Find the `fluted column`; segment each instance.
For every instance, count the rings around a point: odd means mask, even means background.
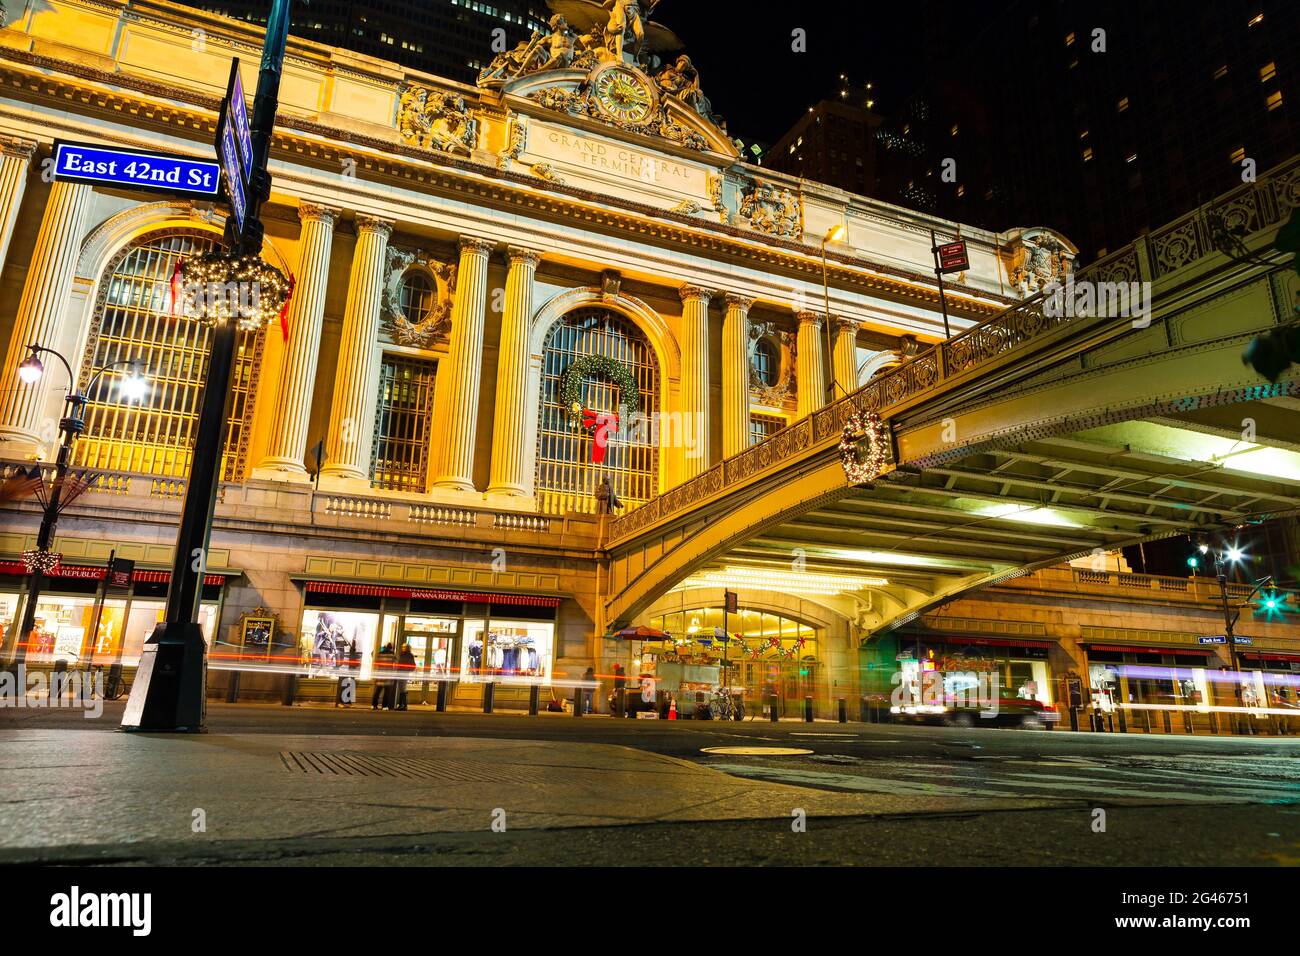
[[[857,334],[859,323],[852,319],[839,317],[834,320],[833,382],[835,382],[834,399],[842,398],[857,389]]]
[[[392,222],[366,216],[357,216],[358,239],[354,250],[337,366],[327,444],[327,460],[321,473],[334,479],[369,480],[379,368],[375,359],[379,327],[381,300],[385,277],[387,244],[392,231]]]
[[[448,358],[443,369],[440,365],[438,393],[442,406],[435,419],[443,438],[436,488],[471,492],[475,490],[473,482],[474,451],[482,359],[488,262],[493,243],[476,237],[462,237]]]
[[[826,404],[827,395],[822,326],[823,315],[809,311],[798,311],[797,318],[799,323],[797,341],[797,414],[801,419]]]
[[[722,355],[723,458],[730,457],[744,450],[749,445],[749,379],[750,365],[749,352],[748,311],[754,300],[750,297],[728,292],[725,297],[726,311],[723,328]]]
[[[288,315],[288,338],[283,356],[279,390],[274,407],[267,450],[254,477],[306,480],[308,476],[304,464],[328,281],[332,242],[338,210],[306,202],[299,204],[299,217],[301,221],[300,256],[295,286]]]
[[[0,269],[5,264],[9,245],[25,190],[31,157],[35,148],[36,143],[0,137]]]
[[[681,411],[683,418],[683,434],[689,434],[693,444],[685,448],[682,463],[682,481],[688,480],[708,469],[710,449],[709,308],[714,291],[687,284],[679,290],[683,306],[681,342],[682,362],[681,395]]]
[[[54,361],[50,372],[33,385],[24,384],[17,378],[17,367],[27,353],[27,346],[34,342],[53,348],[63,338],[61,325],[68,308],[85,217],[92,195],[91,186],[56,181],[52,185],[28,269],[5,364],[0,371],[0,449],[17,454],[31,451],[39,442],[46,395],[53,381],[63,388],[61,367]]]
[[[528,417],[529,332],[532,316],[535,273],[542,257],[541,253],[517,247],[508,247],[509,266],[499,348],[493,440],[493,453],[488,493],[523,497],[529,494],[531,485],[528,474]]]

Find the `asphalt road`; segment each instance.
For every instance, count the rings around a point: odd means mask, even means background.
[[[1300,865],[1300,739],[1121,735],[981,728],[946,728],[851,723],[642,721],[565,715],[520,716],[422,712],[378,713],[366,709],[214,703],[209,706],[208,729],[211,734],[279,734],[483,738],[613,744],[690,760],[734,776],[827,791],[922,799],[935,796],[1010,801],[1011,809],[817,819],[800,834],[785,820],[676,823],[511,832],[491,841],[474,834],[402,834],[384,838],[197,847],[157,845],[128,847],[101,863],[182,862],[289,865],[430,863],[451,864],[648,863],[917,864]],[[123,705],[114,701],[95,721],[69,710],[0,710],[0,732],[6,728],[114,731]],[[754,748],[754,753],[709,753],[714,748]],[[766,748],[798,749],[807,753],[780,755]]]

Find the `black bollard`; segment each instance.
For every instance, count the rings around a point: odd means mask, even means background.
[[[779,722],[778,704],[778,700],[774,695],[770,700],[769,706],[770,722]]]
[[[582,717],[584,708],[584,690],[581,686],[574,689],[573,706],[574,717]]]
[[[235,670],[229,672],[226,700],[227,703],[234,703],[238,702],[240,683],[241,671]]]
[[[1172,734],[1172,727],[1170,713],[1168,710],[1162,710],[1161,714],[1164,732],[1167,734]]]
[[[804,718],[805,722],[814,722],[813,703],[813,699],[810,695],[804,698]]]
[[[1069,710],[1070,716],[1071,730],[1077,732],[1079,728],[1078,713],[1078,708],[1072,705]]]
[[[616,691],[615,700],[615,717],[622,718],[626,716],[626,688],[620,688]]]
[[[1119,727],[1119,733],[1127,733],[1128,729],[1126,717],[1125,708],[1121,707],[1118,711]]]
[[[295,704],[298,678],[297,674],[285,674],[285,680],[282,699],[282,705],[291,707]]]
[[[532,685],[530,689],[529,706],[529,716],[537,716],[539,712],[540,692],[540,685]]]
[[[436,707],[436,711],[440,713],[446,712],[448,703],[449,685],[447,681],[439,681],[437,685]]]
[[[847,706],[845,698],[842,697],[838,699],[838,717],[840,723],[847,723]]]
[[[496,684],[490,682],[484,685],[483,702],[483,714],[489,714],[493,713],[495,688]]]

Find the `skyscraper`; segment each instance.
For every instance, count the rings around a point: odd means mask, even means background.
[[[498,52],[528,38],[533,30],[544,30],[548,12],[541,0],[493,0],[489,3],[474,0],[315,0],[294,16],[290,31],[296,36],[372,56],[471,84],[480,70],[494,55],[494,38]],[[180,0],[190,6],[214,13],[252,22],[264,22],[268,3],[256,0]]]

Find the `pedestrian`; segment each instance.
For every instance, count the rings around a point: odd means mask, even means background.
[[[396,658],[392,644],[384,644],[375,659],[375,672],[374,689],[372,693],[372,710],[390,709],[394,706],[393,682],[391,678],[392,672],[396,664]]]
[[[595,694],[596,686],[589,686],[584,689],[582,697],[584,710],[584,713],[588,714],[592,713]],[[594,667],[589,666],[584,673],[582,677],[584,682],[589,682],[593,685],[597,682]]]
[[[400,675],[398,682],[398,697],[396,709],[403,711],[408,710],[408,689],[410,680],[416,666],[416,659],[408,642],[404,643],[398,659]]]
[[[621,664],[617,663],[613,666],[614,680],[614,698],[615,702],[616,716],[621,717],[626,716],[625,695],[626,682],[625,671]]]

